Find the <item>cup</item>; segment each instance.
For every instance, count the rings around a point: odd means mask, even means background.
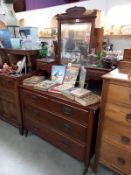
[[[12,48],[17,49],[21,48],[21,39],[19,38],[12,38],[10,39]]]

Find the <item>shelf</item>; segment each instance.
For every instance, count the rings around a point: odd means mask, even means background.
[[[112,35],[104,35],[104,37],[131,37],[131,34],[121,34],[123,35],[119,34],[116,34]]]

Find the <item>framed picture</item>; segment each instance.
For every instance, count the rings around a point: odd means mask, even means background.
[[[53,37],[57,36],[58,30],[58,29],[54,27],[55,28],[45,28],[43,34],[44,32],[44,37]]]
[[[52,31],[52,29],[50,28],[44,28],[44,36],[47,37],[51,37]]]

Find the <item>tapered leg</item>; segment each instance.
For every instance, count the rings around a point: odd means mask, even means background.
[[[29,136],[28,135],[28,129],[25,129],[24,132],[25,137]]]
[[[24,134],[23,128],[19,128],[19,134],[22,135]]]

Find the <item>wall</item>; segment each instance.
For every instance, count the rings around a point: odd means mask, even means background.
[[[82,1],[82,2],[66,4],[53,7],[36,10],[24,12],[21,12],[16,14],[18,18],[19,19],[24,18],[25,20],[25,25],[28,26],[37,26],[41,29],[39,30],[43,30],[43,28],[54,27],[57,25],[55,19],[54,21],[54,16],[57,14],[64,13],[66,9],[71,7],[78,6],[82,6],[87,8],[88,9],[98,9],[102,11],[101,26],[104,26],[104,28],[107,21],[106,16],[108,16],[109,13],[112,8],[119,6],[127,5],[131,5],[131,0],[89,0],[87,1]],[[118,49],[121,49],[129,47],[129,44],[131,40],[130,36],[129,38],[122,38],[112,39],[112,42],[117,46],[114,48]],[[125,19],[131,16],[131,14],[129,14],[129,15],[125,17]],[[122,15],[124,15],[124,12],[121,12]],[[111,20],[115,17],[114,15]],[[53,20],[53,24],[52,22]]]
[[[56,0],[58,1],[52,0],[34,0],[36,1],[32,0],[25,0],[26,4],[26,10],[29,10],[41,8],[43,7],[44,8],[53,6],[63,4],[65,3],[65,0]]]

